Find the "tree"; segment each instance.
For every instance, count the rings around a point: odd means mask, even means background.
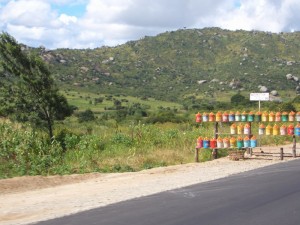
[[[0,33],[0,67],[1,65],[0,74],[1,78],[0,83],[0,87],[2,96],[0,96],[0,113],[21,122],[29,122],[33,126],[46,129],[50,138],[53,138],[53,126],[55,120],[62,120],[67,116],[72,115],[73,109],[69,106],[65,97],[60,95],[49,70],[45,63],[40,56],[24,50],[20,44],[11,36],[7,33]]]
[[[241,105],[245,104],[246,100],[246,98],[242,95],[238,93],[236,94],[231,97],[231,103],[235,105],[236,105],[243,104]]]
[[[78,120],[80,123],[83,122],[91,121],[95,120],[95,117],[93,111],[89,109],[85,110],[85,111],[78,114]]]

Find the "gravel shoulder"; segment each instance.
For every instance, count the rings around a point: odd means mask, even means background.
[[[0,225],[22,225],[64,216],[114,203],[157,193],[217,179],[278,163],[285,162],[294,158],[286,158],[281,162],[277,157],[271,160],[255,158],[237,161],[233,161],[225,158],[215,160],[203,163],[195,163],[157,168],[136,172],[120,173],[102,174],[96,173],[80,175],[42,177],[43,176],[29,177],[23,177],[0,180]],[[283,146],[286,152],[291,152],[291,145]],[[262,149],[265,151],[278,151],[279,147],[274,148]]]

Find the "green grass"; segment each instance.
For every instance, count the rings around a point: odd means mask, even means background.
[[[108,108],[112,108],[114,105],[114,99],[121,101],[123,106],[129,106],[130,104],[137,103],[147,106],[153,111],[157,110],[160,107],[168,108],[172,109],[176,108],[177,109],[181,109],[182,105],[175,103],[165,101],[155,100],[154,98],[150,98],[146,100],[143,100],[139,98],[130,96],[117,96],[111,95],[111,100],[107,100],[109,95],[100,94],[96,94],[91,92],[75,91],[64,91],[62,92],[67,99],[70,104],[78,107],[79,111],[83,111],[87,109],[91,109],[95,113],[99,113],[107,111]],[[94,101],[97,98],[102,98],[104,99],[102,103],[97,103],[95,106]]]

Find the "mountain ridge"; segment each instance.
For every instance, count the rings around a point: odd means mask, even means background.
[[[206,28],[202,29],[183,29],[163,33],[152,37],[147,36],[139,40],[133,41],[114,47],[104,47],[93,49],[58,49],[49,51],[42,47],[37,49],[45,61],[49,62],[50,69],[61,86],[71,88],[80,88],[95,92],[108,93],[120,93],[147,98],[151,97],[162,100],[180,101],[190,95],[213,98],[217,92],[222,93],[245,91],[246,92],[275,91],[279,93],[289,91],[296,95],[300,89],[298,76],[300,67],[300,32],[288,33],[274,33],[258,31],[246,31],[242,30],[232,31],[215,28]]]

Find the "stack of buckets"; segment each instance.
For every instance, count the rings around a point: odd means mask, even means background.
[[[196,121],[197,123],[206,122],[292,122],[297,121],[295,122],[300,122],[300,112],[294,113],[296,112],[291,111],[290,113],[284,112],[280,113],[280,112],[275,113],[273,112],[267,113],[269,112],[257,112],[255,113],[251,111],[248,114],[245,110],[242,114],[238,111],[235,113],[231,111],[231,112],[227,113],[226,111],[222,113],[222,112],[218,111],[215,115],[213,112],[208,113],[204,112],[201,116],[201,114],[199,111],[196,115]]]
[[[235,113],[231,111],[230,113],[224,112],[217,112],[215,115],[213,112],[209,113],[203,113],[202,115],[198,112],[196,115],[196,123],[207,122],[270,122],[274,122],[272,126],[270,123],[267,126],[262,123],[259,126],[258,135],[293,135],[300,136],[300,112],[289,112],[291,113],[283,112],[282,113],[278,112],[274,113],[275,112],[257,112],[255,113],[251,112],[247,113],[245,110],[242,114],[238,111]],[[205,138],[199,137],[197,140],[197,148],[238,148],[257,147],[257,141],[255,136],[250,137],[251,133],[251,129],[250,124],[238,124],[233,123],[230,127],[230,135],[248,135],[245,137],[240,136],[236,138],[234,137],[228,137],[215,139],[215,138],[210,139],[206,137]],[[299,122],[295,127],[293,124],[287,125],[282,125],[280,126],[276,123],[281,122],[293,122],[295,121]]]
[[[272,135],[276,135],[274,136],[281,135],[293,135],[300,136],[300,124],[298,124],[294,127],[293,123],[287,126],[285,125],[284,124],[279,127],[279,125],[275,124],[273,126],[269,124],[266,127],[264,124],[260,124],[259,126],[259,130],[258,134],[261,135],[268,135],[266,136]]]
[[[199,136],[197,140],[197,144],[196,148],[206,148],[204,149],[211,148],[238,148],[240,149],[244,147],[253,147],[251,148],[257,147],[257,140],[255,136],[254,135],[251,139],[247,136],[243,138],[242,136],[237,137],[239,138],[231,137],[230,138],[228,137],[222,138],[220,137],[217,139],[214,138],[210,139],[206,137],[204,138],[200,137]],[[300,131],[300,126],[299,129]]]

